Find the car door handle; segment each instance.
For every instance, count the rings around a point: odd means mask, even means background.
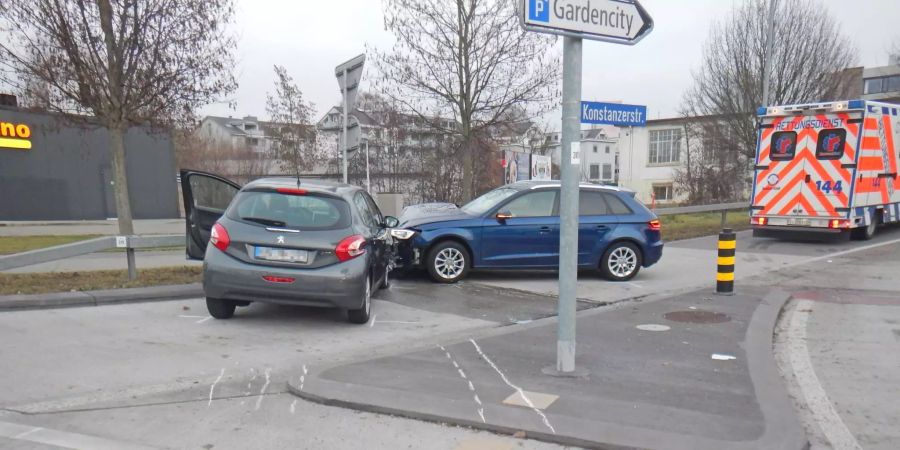
[[[606,230],[610,228],[606,225],[598,225],[597,224],[596,229],[601,230]]]
[[[545,233],[549,233],[551,231],[551,227],[547,226],[543,226],[539,228],[539,232],[543,234]]]

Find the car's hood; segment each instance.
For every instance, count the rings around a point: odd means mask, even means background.
[[[425,203],[405,207],[401,213],[399,219],[401,227],[415,227],[421,225],[430,223],[470,219],[474,217],[464,212],[454,204],[448,203]]]

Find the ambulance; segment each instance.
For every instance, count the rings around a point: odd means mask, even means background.
[[[778,236],[790,232],[848,234],[857,239],[867,240],[873,237],[879,225],[900,221],[900,105],[860,100],[764,107],[757,111],[759,127],[750,212],[755,236]]]

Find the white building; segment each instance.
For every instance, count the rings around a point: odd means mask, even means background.
[[[609,184],[613,185],[618,183],[618,139],[619,131],[616,127],[602,126],[580,131],[581,181]],[[559,168],[561,155],[560,141],[561,137],[560,132],[552,132],[528,139],[523,138],[522,144],[512,143],[501,145],[501,150],[509,150],[517,152],[550,155],[553,165]],[[552,176],[555,180],[560,178],[560,173],[553,173]]]
[[[246,116],[242,119],[229,117],[205,116],[196,131],[198,136],[203,137],[219,144],[230,144],[232,148],[247,147],[258,153],[264,153],[272,148],[272,138],[266,135],[265,128],[268,123],[259,121],[256,116]]]
[[[637,197],[646,204],[665,204],[684,200],[684,196],[675,194],[675,170],[683,166],[684,150],[684,118],[668,119],[648,120],[646,127],[635,127],[623,128],[618,144],[619,148],[619,185],[637,191]]]

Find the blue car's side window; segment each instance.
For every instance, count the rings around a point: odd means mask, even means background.
[[[634,212],[620,199],[616,195],[608,194],[604,194],[611,211],[615,215],[630,215]]]
[[[516,198],[499,209],[508,212],[514,217],[548,217],[553,215],[556,191],[542,191],[529,193]]]

